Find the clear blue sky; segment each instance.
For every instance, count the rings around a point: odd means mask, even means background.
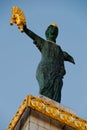
[[[64,83],[62,91],[62,99],[61,103],[64,105],[73,109],[76,111],[77,115],[87,120],[87,64],[87,58],[86,60],[87,54],[87,0],[39,0],[35,1],[31,0],[2,0],[0,3],[0,130],[5,130],[11,120],[16,112],[21,103],[27,95],[31,94],[34,96],[38,96],[39,91],[39,87],[35,76],[36,74],[36,69],[41,57],[40,53],[33,43],[33,41],[23,33],[18,30],[16,25],[10,26],[11,10],[14,5],[18,6],[24,11],[27,21],[27,26],[33,31],[45,39],[44,33],[48,25],[54,22],[58,23],[59,31],[59,35],[57,39],[57,43],[62,47],[62,49],[66,51],[74,57],[76,64],[74,65],[65,61],[66,72],[67,72],[64,78]]]

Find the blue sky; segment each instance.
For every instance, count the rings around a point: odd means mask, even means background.
[[[31,39],[26,35],[18,30],[16,25],[10,26],[11,10],[14,5],[18,6],[24,11],[27,21],[27,26],[33,31],[45,39],[44,33],[48,25],[54,22],[58,24],[59,30],[59,34],[57,39],[57,43],[61,46],[64,51],[66,51],[74,57],[76,64],[74,65],[68,62],[65,62],[66,74],[63,81],[64,81],[62,92],[62,98],[61,103],[65,106],[72,108],[76,112],[78,116],[87,120],[87,101],[86,103],[87,95],[87,58],[86,60],[87,52],[87,1],[85,0],[48,0],[39,0],[35,1],[31,0],[2,0],[0,3],[0,90],[0,126],[0,130],[5,130],[11,120],[16,112],[21,103],[27,95],[31,94],[34,96],[38,96],[39,91],[39,87],[35,76],[36,74],[36,69],[41,57],[40,53],[33,43]]]

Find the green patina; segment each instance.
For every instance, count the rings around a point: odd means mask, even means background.
[[[35,42],[33,42],[37,47],[40,50],[41,54],[41,60],[37,68],[36,75],[36,76],[40,89],[39,93],[54,100],[58,102],[61,102],[61,92],[63,84],[63,78],[66,73],[64,65],[64,61],[68,61],[74,64],[75,64],[73,57],[71,56],[66,52],[62,50],[60,46],[56,44],[56,40],[58,33],[58,27],[51,24],[52,25],[49,25],[45,33],[46,37],[46,40],[42,38],[30,30],[25,26],[24,27],[24,32]]]

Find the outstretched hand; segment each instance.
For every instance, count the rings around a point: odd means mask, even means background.
[[[27,25],[25,25],[27,24],[23,25],[23,30],[24,32],[27,28]]]
[[[26,27],[26,20],[25,16],[23,12],[19,7],[15,6],[13,6],[12,9],[12,14],[10,23],[11,25],[15,24],[19,27],[17,28],[21,30],[21,32],[25,31],[23,29],[25,25]]]

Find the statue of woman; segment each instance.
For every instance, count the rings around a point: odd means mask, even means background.
[[[61,92],[63,84],[63,78],[66,73],[64,65],[64,61],[68,61],[73,63],[75,64],[73,57],[71,56],[66,52],[62,51],[61,47],[60,46],[56,44],[56,40],[58,33],[58,28],[56,24],[53,24],[49,25],[45,32],[46,38],[46,40],[42,38],[27,28],[26,24],[23,29],[26,34],[33,40],[33,42],[39,50],[41,53],[41,60],[37,68],[36,74],[36,78],[39,84],[40,89],[39,92],[40,94],[50,98],[60,103],[61,101]]]
[[[41,60],[37,68],[36,75],[37,80],[40,88],[39,91],[40,94],[52,99],[60,103],[61,101],[61,92],[63,84],[63,78],[66,73],[64,63],[64,61],[68,61],[74,64],[75,64],[73,57],[71,56],[66,52],[62,50],[60,46],[56,44],[56,39],[58,35],[58,28],[56,24],[52,24],[48,26],[45,32],[46,38],[46,40],[42,38],[33,32],[29,29],[27,28],[26,23],[26,19],[24,14],[22,10],[16,6],[15,5],[12,9],[12,15],[10,24],[13,25],[13,23],[16,23],[18,27],[21,31],[26,33],[33,41],[33,42],[39,50],[41,54]]]

